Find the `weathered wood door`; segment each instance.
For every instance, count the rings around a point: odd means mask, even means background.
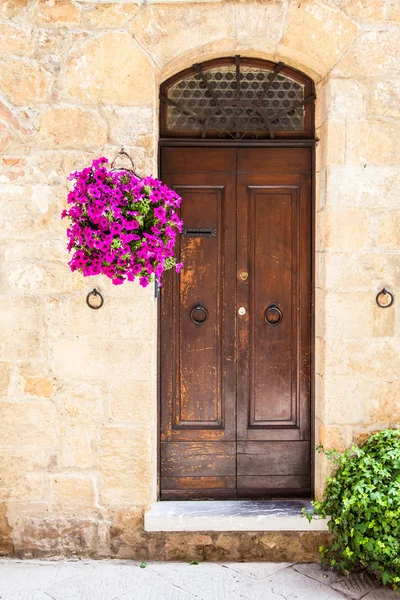
[[[311,437],[310,402],[311,275],[311,148],[205,148],[164,147],[161,151],[161,178],[183,197],[181,212],[185,228],[177,249],[185,267],[179,276],[171,271],[164,276],[160,312],[161,429],[161,499],[205,499],[307,496],[311,493],[310,443]]]

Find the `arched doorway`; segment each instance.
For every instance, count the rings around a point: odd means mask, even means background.
[[[179,277],[170,271],[164,279],[160,305],[160,499],[198,499],[296,497],[311,495],[311,390],[312,180],[314,137],[314,90],[312,80],[282,64],[236,56],[197,64],[167,80],[160,89],[160,168],[162,179],[183,197],[182,216],[186,224],[177,249],[185,266]]]

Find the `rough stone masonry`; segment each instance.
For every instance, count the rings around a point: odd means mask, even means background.
[[[317,86],[316,243],[315,266],[315,442],[342,450],[374,430],[400,425],[400,311],[397,299],[392,310],[380,310],[375,303],[375,293],[385,285],[399,295],[400,267],[400,0],[286,0],[199,2],[98,2],[90,0],[2,0],[0,8],[0,518],[0,553],[23,556],[64,555],[170,558],[315,560],[321,535],[312,533],[147,534],[143,530],[143,511],[157,496],[156,303],[152,290],[129,284],[115,289],[103,278],[87,281],[68,270],[64,227],[59,215],[66,202],[68,174],[104,154],[112,158],[121,145],[134,156],[138,172],[157,173],[158,91],[161,81],[195,62],[236,53],[284,62],[312,76]],[[107,299],[100,313],[86,309],[85,295],[96,285]],[[316,490],[320,495],[328,465],[316,458]]]

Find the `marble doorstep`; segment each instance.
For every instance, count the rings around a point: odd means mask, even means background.
[[[312,511],[311,501],[303,500],[233,501],[167,501],[153,503],[145,514],[145,531],[324,531],[328,530],[326,519],[316,518],[309,523],[306,518],[302,516],[302,508]]]

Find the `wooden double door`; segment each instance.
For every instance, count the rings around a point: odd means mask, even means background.
[[[181,215],[184,221],[184,229],[176,251],[185,265],[179,276],[171,271],[164,275],[160,313],[161,428],[160,445],[160,499],[200,499],[302,497],[311,495],[310,343],[311,337],[311,180],[312,150],[308,148],[207,148],[163,147],[161,151],[161,178],[182,196]]]

